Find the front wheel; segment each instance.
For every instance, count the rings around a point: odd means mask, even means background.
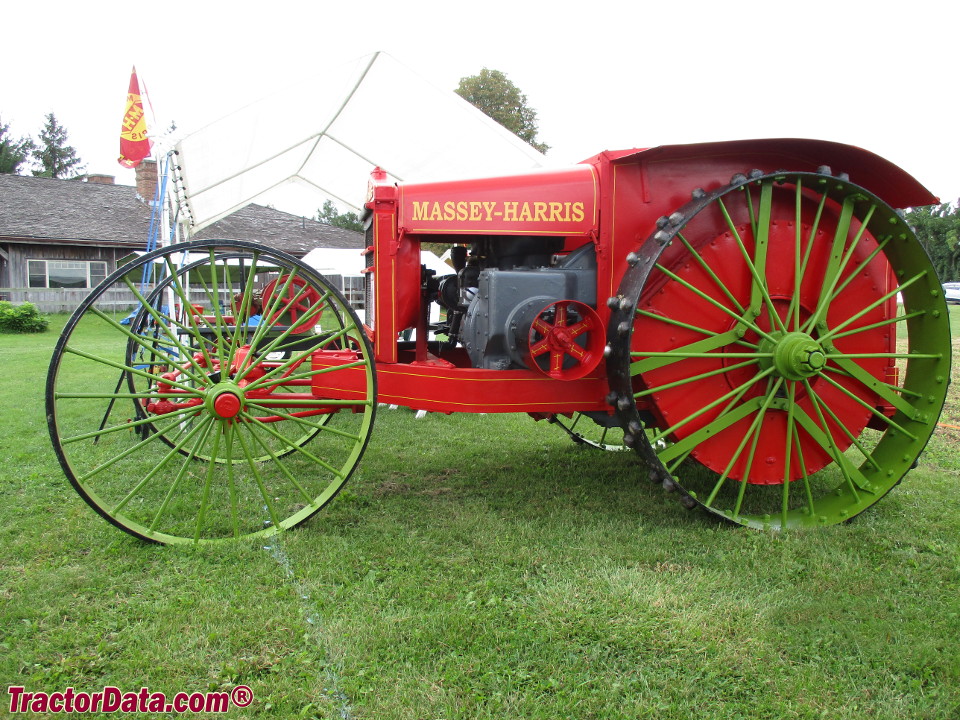
[[[90,294],[68,321],[53,355],[47,381],[47,412],[51,438],[64,472],[83,499],[108,521],[136,537],[163,543],[188,543],[268,535],[301,524],[332,500],[354,471],[366,447],[374,423],[376,390],[372,351],[359,319],[330,281],[291,256],[249,243],[201,240],[157,250],[118,270]],[[126,288],[140,306],[130,325],[124,325],[101,307],[101,300],[115,287]],[[262,312],[256,313],[252,298],[263,298]]]

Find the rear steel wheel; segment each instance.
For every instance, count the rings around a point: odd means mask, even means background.
[[[358,464],[373,428],[376,391],[372,352],[359,319],[336,288],[297,259],[250,243],[200,241],[155,251],[114,273],[84,301],[67,323],[52,358],[47,384],[47,411],[51,439],[65,473],[85,501],[111,523],[136,536],[152,541],[174,543],[269,535],[305,522],[337,494]],[[130,326],[123,326],[98,306],[114,284],[128,289],[142,303]],[[275,290],[264,304],[260,324],[247,324],[251,298],[273,280]],[[235,317],[226,310],[237,293],[244,295]],[[207,311],[191,311],[199,295]],[[147,268],[148,286],[138,283]]]
[[[824,168],[820,173],[752,173],[710,193],[696,190],[690,203],[658,223],[658,230],[628,262],[619,293],[608,302],[613,311],[608,338],[608,371],[614,403],[628,443],[649,461],[652,477],[679,494],[687,507],[699,505],[729,520],[761,529],[832,524],[854,517],[885,495],[913,466],[937,424],[949,381],[950,349],[946,307],[935,272],[921,246],[896,212],[876,197]]]

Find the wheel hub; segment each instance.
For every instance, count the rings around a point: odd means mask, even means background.
[[[787,380],[798,381],[818,375],[827,363],[824,351],[816,340],[806,333],[801,332],[773,333],[773,340],[764,340],[761,344],[761,352],[772,353],[772,357],[767,360],[767,367],[772,366],[777,374]]]
[[[231,419],[240,413],[244,405],[244,395],[241,389],[232,383],[220,383],[209,390],[205,398],[205,404],[208,410],[217,417],[224,419]]]

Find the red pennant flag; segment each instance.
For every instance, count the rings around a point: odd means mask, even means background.
[[[117,161],[123,166],[129,168],[135,168],[145,158],[150,157],[152,144],[148,136],[145,116],[135,66],[132,71],[120,136],[120,150],[121,154]]]

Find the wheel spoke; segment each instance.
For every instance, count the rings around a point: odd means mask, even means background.
[[[759,372],[751,379],[730,391],[724,395],[694,412],[668,428],[656,434],[653,440],[655,442],[668,437],[684,426],[726,401],[741,391],[745,392],[749,387],[773,373],[773,367]]]
[[[361,439],[361,435],[350,433],[330,427],[323,423],[309,423],[302,417],[295,416],[284,412],[275,407],[269,408],[260,405],[253,401],[249,401],[248,406],[295,422],[311,428],[320,430],[325,433],[339,436],[355,442]],[[262,422],[263,418],[258,418]]]
[[[198,451],[204,444],[211,430],[215,424],[212,419],[208,417],[204,422],[204,428],[202,433],[187,455],[185,456],[181,466],[162,502],[149,526],[149,530],[154,531],[157,525],[165,513],[167,508],[188,468],[195,458]]]
[[[746,367],[755,363],[755,360],[751,359],[729,366],[725,366],[718,369],[702,373],[671,382],[634,393],[634,397],[638,399],[659,392],[677,387],[740,369]]]
[[[692,258],[711,279],[715,285],[731,303],[738,313],[742,316],[746,310],[720,279],[718,275],[713,271],[702,257],[692,246],[682,233],[678,232],[676,236],[681,242],[687,250],[690,258]]]
[[[302,447],[271,428],[268,424],[262,422],[258,417],[246,412],[240,412],[240,418],[258,426],[281,442],[286,447],[290,448],[303,455],[314,463],[323,467],[341,480],[346,479],[341,471],[334,467],[324,460],[308,452]]]
[[[800,304],[802,280],[806,275],[809,261],[820,225],[828,195],[821,195],[802,260],[795,271],[794,295],[791,299],[787,314],[788,317],[793,316],[794,320],[793,327],[795,331],[801,331],[800,310]],[[799,254],[799,244],[801,236],[801,191],[802,183],[798,181],[795,201],[797,206],[795,219],[796,225],[796,247],[795,256]]]
[[[908,287],[926,276],[926,271],[916,275],[904,283],[875,300],[865,307],[847,319],[835,326],[821,338],[822,342],[828,340],[836,332],[843,329],[875,309],[882,306],[889,300]]]
[[[209,498],[213,483],[214,475],[214,471],[217,466],[215,462],[208,462],[200,506],[198,510],[193,540],[198,543],[205,520]],[[218,454],[221,437],[223,433],[223,423],[216,422],[214,425],[211,457],[216,458]]]
[[[635,312],[636,316],[648,318],[671,325],[691,330],[704,335],[712,337],[720,335],[721,333],[684,322],[662,315],[655,314],[638,308]],[[738,344],[750,347],[755,347],[757,346],[740,339]]]
[[[668,277],[689,290],[699,297],[726,314],[732,318],[746,330],[750,330],[762,337],[768,339],[772,339],[770,335],[761,329],[758,325],[730,309],[687,281],[658,263],[655,267],[661,272]]]
[[[745,266],[752,280],[751,291],[750,314],[757,318],[765,307],[770,318],[771,327],[784,330],[783,324],[774,307],[768,292],[765,278],[766,252],[768,242],[773,186],[771,182],[766,182],[761,186],[760,209],[756,217],[755,248],[755,258],[751,259],[740,234],[723,200],[718,198],[717,203],[723,215],[729,231],[737,246]],[[769,338],[766,333],[757,332],[764,337]],[[752,203],[748,203],[751,212],[752,214]]]
[[[886,400],[906,414],[909,419],[914,419],[914,407],[897,394],[890,391],[890,386],[877,380],[871,375],[854,363],[849,363],[849,367],[856,369],[850,376],[858,380],[875,392],[881,395],[882,399]],[[820,376],[827,382],[848,397],[872,413],[876,417],[912,440],[916,440],[917,436],[900,426],[873,405],[867,402],[834,380],[824,373]]]
[[[141,304],[143,308],[154,320],[169,340],[177,349],[183,358],[194,365],[198,371],[203,375],[203,370],[196,365],[192,358],[192,351],[182,344],[176,336],[176,333],[170,331],[169,324],[169,319],[157,312],[139,292],[129,280],[124,278],[125,283]]]
[[[819,422],[815,421],[799,406],[796,411],[800,423],[811,437],[818,442],[823,449],[830,454],[842,473],[855,500],[859,501],[859,491],[870,491],[871,485],[858,469],[854,467],[837,445],[827,421],[822,412],[822,400],[816,395],[808,380],[803,382],[815,411]]]
[[[282,461],[257,433],[249,432],[250,436],[260,445],[274,463],[278,470],[283,474],[306,501],[308,504],[313,502],[313,497],[306,491],[302,485],[290,471],[286,467]]]
[[[243,436],[243,432],[237,432],[237,437],[248,466],[254,478],[261,496],[264,502],[270,517],[270,520],[274,527],[281,528],[281,523],[279,516],[261,475]],[[298,483],[294,483],[302,495],[309,503],[313,500]],[[273,457],[274,462],[285,471],[287,470],[276,457]],[[271,453],[268,447],[264,446],[268,453]]]
[[[741,441],[732,455],[727,465],[704,504],[708,506],[712,505],[718,493],[729,476],[747,443],[751,441],[751,450],[745,467],[745,476],[749,474],[749,470],[752,464],[757,442],[762,426],[762,421],[783,380],[779,378],[775,380],[769,379],[764,401],[757,411],[757,414]],[[747,484],[746,476],[743,478],[742,487]]]
[[[201,420],[171,448],[171,449],[129,492],[122,500],[111,508],[111,515],[120,512],[129,501],[175,456],[179,454],[182,448],[204,427],[211,421]],[[115,457],[113,461],[119,460],[127,455],[122,454]],[[139,448],[133,448],[128,454]],[[184,430],[182,428],[179,434],[183,434]],[[159,437],[154,434],[151,438]],[[89,479],[85,477],[81,480]]]
[[[837,332],[836,328],[830,331],[826,336],[821,338],[821,342],[825,339],[836,340],[840,338],[849,336],[909,320],[913,318],[925,316],[928,311],[920,310],[890,318],[863,326],[860,326],[844,332]]]
[[[806,328],[815,328],[819,322],[826,320],[827,309],[833,301],[835,289],[857,247],[877,206],[872,204],[858,230],[848,246],[847,241],[850,230],[856,196],[850,196],[845,199],[842,207],[840,220],[835,233],[832,252],[816,308],[807,322]]]
[[[685,359],[696,358],[736,358],[740,357],[757,358],[764,356],[770,356],[770,353],[716,353],[710,352],[737,342],[740,338],[737,331],[732,330],[727,332],[682,346],[672,350],[658,351],[633,351],[629,353],[631,360],[631,375],[646,373],[667,366]],[[648,358],[645,360],[635,360],[635,358]]]

